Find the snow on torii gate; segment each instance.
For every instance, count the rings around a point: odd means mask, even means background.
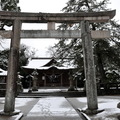
[[[83,43],[84,61],[85,72],[87,91],[86,89],[87,98],[88,110],[89,110],[93,111],[98,109],[97,97],[96,82],[95,72],[93,54],[92,45],[92,41],[91,37],[94,39],[102,38],[106,38],[110,37],[110,32],[108,31],[90,31],[89,28],[89,22],[106,22],[113,18],[115,15],[115,10],[111,11],[103,12],[93,12],[87,13],[83,12],[79,13],[32,13],[12,12],[0,11],[0,20],[8,20],[13,21],[13,30],[11,31],[0,31],[0,35],[3,37],[7,38],[11,38],[11,42],[9,59],[8,68],[7,82],[6,91],[5,102],[4,109],[0,114],[11,115],[16,114],[15,106],[15,90],[17,75],[17,70],[19,57],[19,52],[20,38],[82,38]],[[79,30],[56,30],[54,29],[55,25],[55,23],[80,23],[81,21],[81,31]],[[47,23],[48,25],[48,30],[21,30],[21,27],[22,23]]]

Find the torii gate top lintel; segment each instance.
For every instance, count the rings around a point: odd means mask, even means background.
[[[89,13],[84,12],[76,13],[30,13],[20,12],[16,12],[0,11],[0,20],[13,20],[11,21],[17,20],[21,21],[23,23],[48,23],[48,30],[37,30],[35,31],[31,30],[21,31],[21,33],[20,37],[23,38],[80,38],[81,36],[80,32],[79,30],[75,31],[76,30],[69,31],[71,30],[67,31],[67,30],[63,32],[63,31],[54,30],[55,28],[55,23],[80,23],[80,21],[98,22],[106,22],[113,18],[115,16],[116,10],[111,10],[113,11],[99,12],[87,12]],[[93,38],[98,39],[102,37],[102,38],[106,38],[110,37],[110,32],[108,31],[91,31],[92,37]],[[11,38],[11,32],[9,31],[0,31],[0,35],[4,38]]]
[[[87,12],[71,13],[40,13],[42,12],[38,13],[34,13],[18,12],[2,11],[0,11],[0,20],[13,20],[18,19],[20,20],[24,23],[45,23],[49,22],[64,23],[79,23],[81,21],[86,20],[92,22],[105,22],[111,19],[115,16],[116,12],[116,10],[111,10],[113,11],[109,11],[103,12],[105,11],[99,12]]]

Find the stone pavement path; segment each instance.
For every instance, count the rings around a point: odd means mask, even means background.
[[[21,113],[19,115],[15,116],[8,117],[0,116],[0,120],[63,120],[86,120],[79,114],[78,114],[76,110],[71,105],[66,98],[62,97],[47,97],[45,98],[16,98],[15,107],[16,110],[21,110]],[[0,109],[3,109],[4,105],[4,98],[1,98],[0,101]],[[21,119],[22,114],[23,112],[23,116]]]
[[[64,97],[48,97],[46,98],[40,98],[39,100],[28,113],[26,112],[28,114],[24,115],[24,117],[20,120],[63,120],[61,119],[68,120],[83,120],[75,110]]]

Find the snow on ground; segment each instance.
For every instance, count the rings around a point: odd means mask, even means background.
[[[59,92],[62,91],[60,92],[65,91],[63,92],[68,91],[68,88],[61,88],[49,89],[50,88],[46,89],[40,88],[42,89],[38,89],[38,91],[32,91],[33,93],[37,92],[41,93],[42,92],[46,93],[44,92]],[[23,92],[28,92],[29,90],[28,89],[24,89]],[[80,91],[84,89],[83,88],[79,88],[76,90]]]
[[[16,98],[15,101],[15,107],[22,107],[26,105],[30,102],[34,100],[36,98]],[[5,97],[0,97],[0,105],[3,106],[5,102]],[[1,108],[1,107],[0,106],[0,108]]]
[[[23,107],[23,108],[28,106],[32,101],[38,100],[38,102],[36,102],[36,104],[31,110],[28,115],[32,115],[33,113],[38,111],[38,109],[41,110],[41,115],[46,113],[50,115],[50,114],[54,115],[58,112],[62,115],[68,115],[69,112],[72,115],[75,115],[76,113],[74,114],[74,109],[71,108],[69,104],[71,104],[75,109],[79,108],[84,110],[85,109],[87,108],[87,98],[85,97],[77,97],[67,98],[67,102],[65,98],[61,97],[50,97],[48,98],[16,98],[16,100],[15,104],[16,108],[18,108]],[[117,108],[117,105],[120,101],[120,96],[98,96],[98,106],[100,110],[103,110],[104,108],[104,111],[95,115],[89,116],[91,119],[92,120],[118,120],[117,117],[119,114],[120,116],[120,109]],[[3,97],[1,97],[0,100],[0,108],[3,109],[4,102],[5,98]],[[56,90],[54,89],[40,89],[40,91],[48,92],[55,92]],[[56,89],[58,90],[56,91],[60,91],[60,89]],[[62,114],[62,111],[66,111],[64,112]],[[53,112],[50,112],[51,111]]]
[[[98,109],[103,110],[104,110],[104,111],[95,115],[89,116],[91,119],[92,120],[118,120],[117,117],[119,114],[120,116],[120,109],[117,108],[117,105],[120,101],[119,97],[120,97],[120,96],[100,96],[98,98]],[[84,110],[87,108],[87,99],[88,98],[84,97],[79,98],[81,97],[77,98],[68,98],[68,100],[74,107],[76,109],[78,108]]]
[[[30,102],[34,100],[34,98],[16,98],[15,105],[15,107],[20,107],[25,106]]]
[[[120,114],[120,109],[117,108],[117,105],[120,101],[120,99],[115,99],[114,97],[116,96],[112,96],[108,98],[107,97],[103,97],[102,99],[102,97],[98,98],[99,105],[98,103],[99,110],[100,109],[104,109],[104,111],[100,113],[95,116],[92,117],[97,118],[98,118],[102,120],[117,120],[116,116],[119,114]]]
[[[38,91],[33,91],[33,93],[38,92],[60,92],[62,90],[60,89],[38,89]],[[28,89],[24,89],[23,93],[24,92],[28,92]]]

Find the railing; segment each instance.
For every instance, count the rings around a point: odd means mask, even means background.
[[[114,94],[120,94],[120,82],[116,83],[99,83],[97,87],[98,87],[98,94],[102,95],[107,94],[109,95]]]
[[[6,90],[6,83],[0,83],[0,97],[1,97],[5,96]],[[17,84],[17,88],[16,95],[17,95],[22,92],[23,92],[23,88],[22,88],[21,84]]]
[[[5,96],[6,88],[6,83],[0,83],[0,96]]]

